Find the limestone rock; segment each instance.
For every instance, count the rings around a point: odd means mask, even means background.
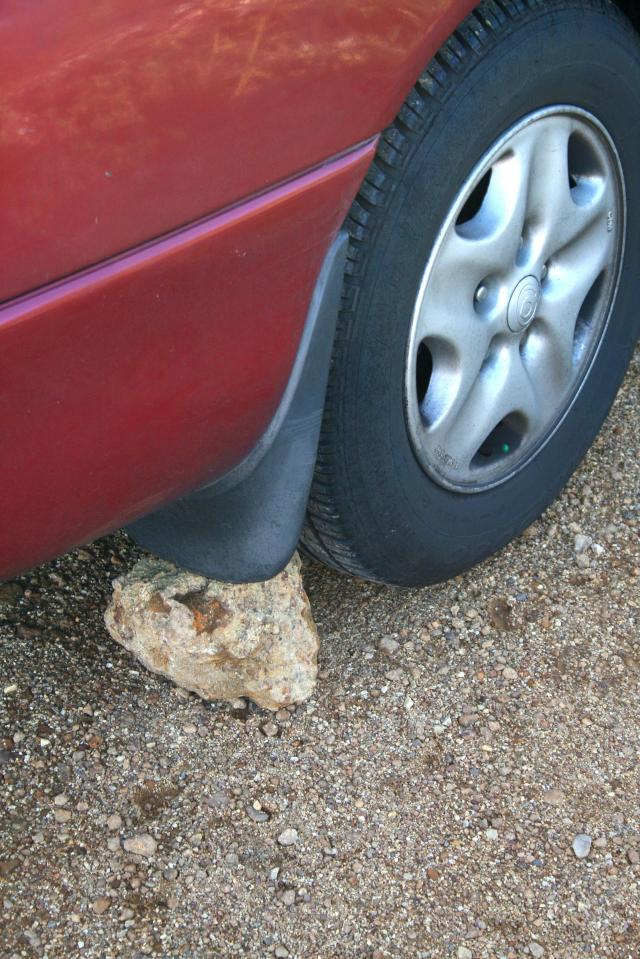
[[[308,698],[314,689],[317,671],[318,636],[300,576],[300,561],[297,554],[284,571],[267,582],[239,585],[218,582],[180,569],[167,562],[152,558],[143,559],[126,575],[115,580],[113,596],[105,615],[106,625],[113,638],[136,656],[146,667],[207,699],[235,700],[239,697],[249,697],[262,707],[273,710]]]
[[[147,857],[153,856],[157,849],[157,843],[155,839],[147,833],[124,839],[123,846],[126,851],[135,854]]]

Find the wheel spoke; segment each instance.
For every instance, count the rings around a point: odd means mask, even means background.
[[[457,236],[455,232],[446,241],[431,274],[425,294],[419,304],[416,320],[417,341],[430,337],[438,339],[450,344],[458,351],[468,339],[469,333],[480,321],[474,309],[474,293],[484,274],[475,259],[472,243]]]
[[[575,375],[575,367],[580,358],[576,336],[576,325],[586,299],[608,264],[610,256],[609,247],[589,242],[589,235],[584,235],[581,242],[572,245],[571,254],[556,262],[547,283],[536,321],[525,344],[524,359],[541,405],[552,415],[561,404]]]
[[[447,357],[442,356],[438,342],[432,343],[433,371],[429,387],[423,402],[421,410],[424,421],[434,428],[445,432],[449,424],[454,422],[475,384],[482,368],[489,346],[489,338],[486,330],[479,321],[476,328],[476,338],[473,343],[469,339],[465,347],[458,351],[450,353]]]
[[[468,471],[474,457],[483,443],[499,423],[510,414],[519,414],[531,429],[535,426],[539,415],[535,396],[531,382],[523,365],[516,344],[498,346],[484,364],[475,382],[455,415],[446,417],[438,427],[428,431],[428,441],[435,453],[436,460],[446,455],[449,464],[456,464],[456,469]]]
[[[473,306],[476,290],[487,277],[502,272],[505,262],[515,261],[521,240],[526,208],[525,169],[521,157],[511,154],[498,160],[493,166],[490,184],[480,208],[474,217],[463,224],[451,223],[442,241],[427,278],[428,296],[422,299],[417,319],[419,340],[428,336],[440,338],[457,346],[468,343],[470,332],[474,342],[473,328],[478,322],[478,315]]]
[[[604,232],[612,227],[610,215],[616,203],[613,188],[607,177],[595,175],[581,177],[571,173],[569,158],[570,137],[575,133],[575,123],[568,117],[553,124],[536,126],[525,132],[522,151],[528,163],[527,220],[531,233],[534,256],[543,263],[576,241],[597,222]]]
[[[466,240],[482,277],[494,272],[503,273],[506,264],[514,263],[519,250],[526,213],[528,167],[526,155],[510,150],[495,161],[491,168],[491,178],[485,197],[476,215],[466,223],[456,225],[455,231],[461,239]]]

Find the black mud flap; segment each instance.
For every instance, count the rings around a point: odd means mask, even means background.
[[[333,243],[326,257],[315,288],[292,373],[279,407],[263,437],[247,458],[232,471],[212,484],[182,498],[128,526],[127,531],[136,542],[157,555],[190,570],[213,578],[237,583],[259,581],[273,577],[285,567],[296,548],[302,528],[313,474],[342,285],[348,240],[347,232],[341,232]]]

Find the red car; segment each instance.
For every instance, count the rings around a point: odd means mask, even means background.
[[[3,75],[1,106],[0,429],[4,450],[0,576],[6,577],[122,525],[153,552],[203,573],[235,582],[269,577],[283,567],[300,540],[307,551],[337,569],[401,586],[428,584],[466,569],[517,535],[551,502],[584,455],[612,404],[640,329],[640,17],[634,3],[610,0],[242,0],[4,0],[0,22]]]

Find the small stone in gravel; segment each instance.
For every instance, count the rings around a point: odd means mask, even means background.
[[[101,915],[105,913],[109,908],[111,904],[111,900],[107,897],[100,897],[91,903],[91,908],[95,915]]]
[[[564,800],[564,794],[559,788],[552,788],[543,793],[543,800],[550,805],[558,806],[562,804]]]
[[[262,732],[266,737],[270,738],[274,737],[278,734],[279,728],[275,723],[271,722],[267,722],[260,727]]]
[[[576,554],[578,555],[587,551],[592,544],[593,540],[590,536],[583,534],[576,534],[574,541],[574,549]]]
[[[252,805],[246,806],[246,812],[249,818],[253,821],[259,823],[267,822],[270,818],[269,812],[262,809],[257,809]]]
[[[507,667],[503,670],[502,675],[506,680],[511,681],[517,680],[518,674],[516,670],[511,667]]]
[[[640,853],[634,848],[629,848],[626,853],[627,857],[629,863],[634,865],[640,863]]]
[[[208,806],[214,808],[224,808],[230,805],[230,798],[224,791],[218,791],[209,796],[205,801]]]
[[[170,881],[174,880],[178,877],[179,871],[176,867],[168,867],[164,869],[162,874],[164,879]]]
[[[529,951],[532,956],[536,959],[540,959],[544,954],[544,949],[538,942],[532,941],[529,945]]]
[[[126,852],[148,857],[153,856],[157,848],[157,842],[153,837],[147,834],[144,834],[132,837],[124,839],[123,846]]]
[[[575,856],[580,859],[588,857],[591,849],[592,841],[591,836],[584,834],[577,834],[573,841],[572,846]]]
[[[183,732],[188,735],[194,735],[197,731],[197,726],[192,723],[188,723],[183,726]]]
[[[385,673],[385,678],[392,682],[402,682],[405,678],[405,672],[401,669],[393,669]]]
[[[296,829],[292,828],[286,828],[278,837],[278,843],[283,846],[290,846],[296,844],[298,841],[298,833]]]
[[[56,806],[60,807],[65,805],[68,803],[69,799],[68,795],[64,794],[65,793],[60,793],[54,797],[53,801]]]
[[[291,890],[286,890],[283,895],[282,900],[285,905],[290,906],[294,904],[295,900],[295,891]]]
[[[289,952],[286,947],[280,945],[275,948],[274,955],[277,959],[285,959],[289,956]]]
[[[468,947],[464,946],[459,946],[457,952],[457,959],[473,959],[473,955],[471,951]]]
[[[400,645],[398,642],[390,637],[383,637],[380,642],[378,647],[380,651],[392,655],[399,649]]]
[[[113,814],[107,817],[106,824],[109,831],[116,831],[120,829],[122,825],[122,819],[120,815],[117,814]]]
[[[70,811],[60,808],[56,808],[54,811],[54,817],[57,823],[67,823],[73,817]]]

